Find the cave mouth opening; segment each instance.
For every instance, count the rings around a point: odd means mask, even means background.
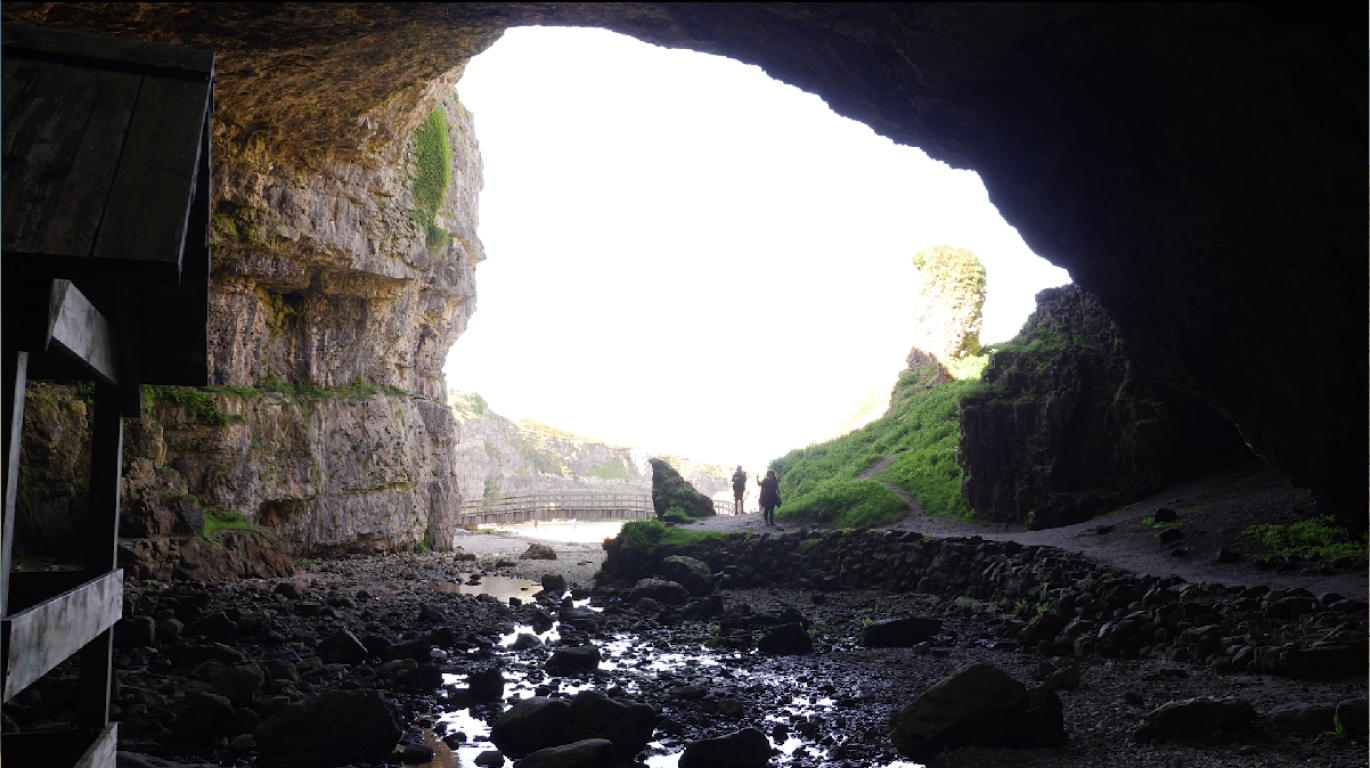
[[[692,51],[663,49],[604,29],[517,27],[469,64],[456,90],[472,113],[485,167],[479,233],[489,257],[479,271],[480,308],[447,359],[449,389],[480,392],[500,414],[530,418],[586,435],[732,465],[740,459],[762,463],[793,448],[833,436],[862,400],[890,389],[912,341],[913,254],[940,243],[970,248],[987,266],[989,290],[981,341],[1004,341],[1018,331],[1040,289],[1069,282],[1069,274],[1033,254],[993,207],[978,176],[932,160],[917,148],[896,145],[860,123],[833,114],[819,97],[773,80],[757,67]]]

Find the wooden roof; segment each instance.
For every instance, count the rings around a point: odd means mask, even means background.
[[[209,136],[214,70],[213,52],[115,39],[43,28],[6,25],[0,30],[3,56],[3,142],[0,146],[0,174],[3,178],[3,262],[5,283],[15,280],[70,279],[110,321],[124,326],[125,348],[141,361],[141,381],[148,383],[207,384],[207,321],[209,262]],[[36,379],[45,374],[41,361],[34,360]]]

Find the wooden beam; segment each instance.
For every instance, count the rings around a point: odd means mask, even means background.
[[[111,629],[122,613],[122,587],[123,571],[107,573],[78,587],[0,620],[0,631],[3,635],[6,661],[1,700],[7,701],[101,634]]]
[[[1,469],[3,480],[3,507],[0,523],[0,618],[9,614],[9,587],[16,506],[19,457],[22,433],[28,353],[14,350],[12,346],[3,351],[3,456]],[[14,324],[10,320],[6,325]]]
[[[40,27],[5,24],[0,33],[4,57],[9,58],[26,58],[109,71],[123,71],[158,77],[181,79],[197,82],[210,82],[214,73],[214,52],[205,50],[141,42]]]
[[[117,335],[114,328],[70,281],[58,280],[53,282],[49,316],[52,320],[52,343],[85,365],[96,378],[104,383],[117,386],[120,381],[118,366]]]
[[[94,429],[91,455],[89,505],[86,527],[87,543],[86,569],[94,573],[110,571],[117,565],[117,552],[122,452],[122,431],[121,394],[118,387],[97,383],[94,401]],[[103,728],[108,724],[112,672],[113,631],[112,623],[81,648],[76,711],[78,722],[82,727]]]

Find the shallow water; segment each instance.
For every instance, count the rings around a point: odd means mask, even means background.
[[[532,538],[572,543],[598,543],[604,539],[616,537],[620,531],[625,521],[621,520],[607,521],[579,522],[575,521],[551,521],[493,526],[483,526],[481,530],[493,530]]]
[[[446,580],[435,582],[437,591],[470,595],[488,594],[507,604],[512,596],[527,601],[543,590],[540,582],[532,580],[483,575],[479,576],[477,583],[471,583],[473,574],[458,574],[459,580]]]

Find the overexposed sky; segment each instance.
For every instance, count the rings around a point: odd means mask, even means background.
[[[1070,282],[1067,273],[1035,256],[997,213],[977,175],[930,160],[920,149],[894,145],[864,125],[834,115],[820,98],[770,79],[758,67],[694,52],[664,49],[598,29],[516,28],[469,64],[457,92],[473,114],[485,168],[479,230],[488,258],[477,270],[477,312],[449,355],[446,370],[450,388],[479,392],[499,414],[540,421],[588,436],[755,470],[791,449],[831,436],[870,389],[892,387],[912,339],[910,299],[918,283],[912,254],[939,243],[969,248],[984,261],[990,282],[982,339],[987,344],[1016,334],[1040,289]]]

